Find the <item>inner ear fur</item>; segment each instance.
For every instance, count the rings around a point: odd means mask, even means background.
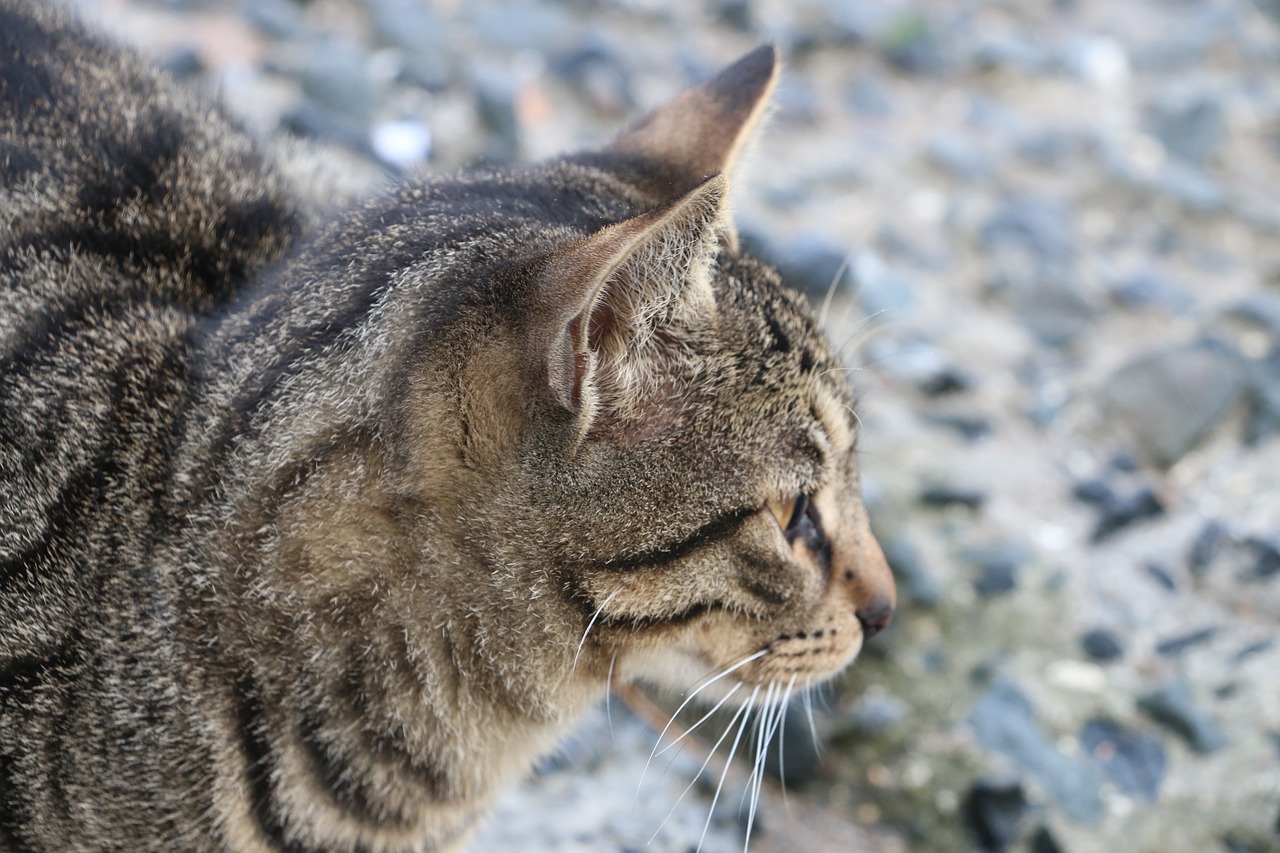
[[[656,198],[671,198],[715,174],[730,174],[741,151],[761,121],[778,78],[779,64],[777,49],[766,44],[749,53],[705,83],[688,90],[629,126],[603,152],[618,160],[635,164],[633,181]]]
[[[618,411],[646,379],[646,371],[657,361],[651,343],[666,325],[709,322],[716,308],[708,273],[726,218],[727,178],[716,174],[666,205],[603,229],[554,253],[544,268],[539,286],[542,318],[534,332],[545,345],[546,378],[552,394],[562,407],[578,415],[580,436],[585,434],[603,406]]]

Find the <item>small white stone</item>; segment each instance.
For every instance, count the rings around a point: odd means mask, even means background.
[[[371,141],[374,151],[383,161],[402,168],[410,168],[425,162],[430,153],[432,140],[430,129],[420,120],[406,120],[382,123],[373,128]]]
[[[1092,663],[1067,659],[1053,661],[1046,668],[1046,677],[1048,682],[1060,688],[1085,693],[1103,693],[1107,686],[1107,677],[1102,668]]]

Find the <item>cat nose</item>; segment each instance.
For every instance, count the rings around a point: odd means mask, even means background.
[[[861,624],[865,640],[869,639],[884,630],[890,623],[893,617],[895,609],[892,601],[885,597],[876,597],[865,607],[859,608],[854,613]]]

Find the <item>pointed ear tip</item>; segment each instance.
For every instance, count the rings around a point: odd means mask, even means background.
[[[731,73],[752,79],[759,79],[763,84],[771,81],[778,75],[780,68],[780,52],[775,44],[767,42],[750,51],[723,71],[726,75]]]

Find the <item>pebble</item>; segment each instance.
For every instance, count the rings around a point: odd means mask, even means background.
[[[1023,195],[1005,199],[979,230],[982,241],[989,250],[997,252],[1011,248],[1027,252],[1046,263],[1067,264],[1072,260],[1075,250],[1072,228],[1067,211],[1060,201],[1041,196]]]
[[[1160,586],[1165,590],[1169,592],[1176,592],[1178,587],[1177,583],[1174,577],[1164,566],[1157,562],[1153,561],[1145,561],[1144,568],[1149,576]]]
[[[1251,445],[1257,445],[1280,432],[1280,345],[1276,345],[1267,356],[1250,362],[1251,408],[1246,437],[1246,442]]]
[[[438,55],[446,52],[447,24],[439,18],[432,4],[419,2],[415,0],[369,0],[374,38],[382,43],[400,48],[409,54],[421,56]]]
[[[622,117],[637,109],[631,76],[626,63],[607,41],[598,37],[592,37],[555,59],[552,64],[552,70],[567,82],[595,108],[606,115]]]
[[[950,64],[945,54],[945,48],[938,30],[922,13],[915,11],[904,11],[893,18],[879,35],[880,49],[891,65],[905,72],[919,74],[934,74],[943,71]]]
[[[1216,181],[1201,169],[1180,161],[1173,161],[1158,172],[1153,183],[1154,189],[1186,207],[1192,212],[1205,215],[1217,212],[1224,206],[1226,200],[1223,191]]]
[[[1243,359],[1225,343],[1206,339],[1191,343],[1155,349],[1131,359],[1104,381],[1097,394],[1104,416],[1111,426],[1130,438],[1157,464],[1168,466],[1184,456],[1221,420],[1243,400],[1248,380],[1248,369]]]
[[[1100,776],[1096,769],[1063,755],[1041,727],[1030,700],[1008,679],[998,678],[975,704],[969,718],[976,737],[983,746],[1009,758],[1023,771],[1031,775],[1052,798],[1067,817],[1079,823],[1091,824],[1097,821],[1101,813]]]
[[[1143,484],[1127,492],[1119,493],[1114,492],[1099,504],[1099,517],[1091,536],[1092,542],[1101,542],[1139,521],[1163,515],[1165,508],[1152,488]]]
[[[1203,526],[1192,541],[1187,557],[1188,567],[1193,576],[1199,577],[1204,575],[1213,564],[1228,541],[1227,527],[1219,519],[1210,519]]]
[[[924,507],[943,508],[953,506],[961,506],[971,510],[979,510],[986,500],[986,495],[980,490],[968,487],[946,484],[929,485],[921,491],[918,500]]]
[[[1156,802],[1167,765],[1167,754],[1161,741],[1154,736],[1126,728],[1108,720],[1097,718],[1087,722],[1079,735],[1082,748],[1094,758],[1121,792],[1151,802]]]
[[[1193,301],[1183,288],[1163,274],[1153,270],[1144,270],[1117,280],[1110,287],[1110,293],[1113,299],[1122,306],[1133,309],[1156,307],[1175,313],[1185,312],[1192,307]]]
[[[963,182],[976,183],[989,179],[996,166],[994,159],[972,144],[950,135],[935,136],[926,147],[926,157],[933,164]]]
[[[1216,154],[1225,133],[1224,111],[1220,99],[1203,93],[1188,97],[1180,93],[1157,101],[1148,108],[1148,124],[1151,131],[1170,155],[1197,166],[1203,166]]]
[[[850,713],[849,720],[853,732],[866,737],[875,738],[897,726],[906,718],[909,709],[905,702],[895,696],[887,695],[867,695],[859,698]]]
[[[1096,628],[1085,632],[1081,637],[1081,645],[1084,652],[1090,659],[1100,662],[1109,662],[1117,660],[1123,657],[1125,650],[1123,643],[1114,632],[1101,628]]]
[[[1062,58],[1063,66],[1080,81],[1103,89],[1117,88],[1128,82],[1131,71],[1130,58],[1123,44],[1110,37],[1089,35],[1072,40]]]
[[[1193,697],[1190,683],[1184,678],[1174,678],[1163,683],[1153,690],[1140,696],[1138,700],[1138,707],[1154,720],[1184,739],[1191,748],[1200,753],[1207,754],[1216,751],[1227,745],[1227,737],[1215,721],[1197,705]]]
[[[349,116],[358,121],[365,121],[377,99],[377,93],[371,77],[368,54],[352,41],[341,38],[329,38],[312,44],[306,52],[299,79],[303,92],[317,103],[339,115]]]
[[[879,317],[884,320],[901,320],[910,314],[916,302],[913,286],[909,278],[899,270],[891,266],[876,252],[862,248],[853,255],[850,270],[857,301],[867,315]]]
[[[1022,786],[1017,780],[1000,780],[980,779],[972,785],[963,803],[963,812],[967,822],[979,844],[985,851],[1003,851],[1010,847],[1020,834],[1022,825],[1030,812],[1030,806]]]
[[[884,83],[877,75],[859,74],[847,88],[844,100],[847,107],[853,112],[864,117],[881,118],[889,116],[894,112],[892,98]]]
[[[1268,580],[1280,574],[1280,536],[1267,537],[1256,536],[1247,538],[1245,544],[1252,550],[1255,561],[1252,573],[1252,578],[1258,580]]]
[[[1029,853],[1064,853],[1064,849],[1047,826],[1040,826],[1033,835],[1029,847]]]
[[[1172,657],[1177,656],[1190,649],[1208,642],[1218,633],[1219,629],[1215,627],[1207,627],[1178,635],[1159,642],[1154,646],[1157,654],[1166,657]]]

